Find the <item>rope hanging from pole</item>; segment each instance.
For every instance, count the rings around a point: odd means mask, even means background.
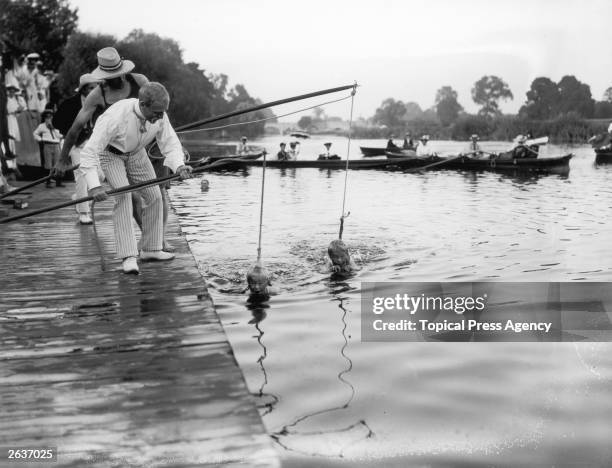
[[[270,296],[268,286],[271,284],[270,277],[261,260],[261,245],[262,235],[263,215],[264,201],[265,181],[266,159],[266,152],[264,152],[262,170],[262,183],[260,205],[260,210],[259,229],[257,255],[257,259],[255,263],[248,271],[246,277],[247,284],[251,294],[248,302],[264,302],[268,300]]]
[[[351,141],[352,125],[353,115],[354,101],[354,97],[356,93],[357,83],[355,83],[352,90],[351,95],[351,103],[348,134],[347,153],[345,171],[344,189],[342,207],[341,215],[340,219],[339,238],[341,241],[344,227],[344,219],[350,215],[351,212],[345,213],[345,209],[347,189],[349,162]]]
[[[266,166],[266,151],[263,155],[262,176],[262,183],[260,204],[260,208],[259,231],[258,241],[257,256],[257,261],[259,262],[261,258],[261,249],[262,229],[263,219],[264,197],[265,178]]]

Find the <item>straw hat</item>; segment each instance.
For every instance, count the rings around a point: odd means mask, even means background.
[[[91,73],[95,78],[99,80],[115,78],[130,72],[135,66],[133,62],[129,60],[123,60],[116,49],[112,47],[106,47],[97,52],[98,67]]]
[[[101,80],[95,78],[91,73],[86,73],[82,75],[81,75],[79,79],[79,85],[75,90],[75,92],[80,92],[83,87],[89,84],[97,83]]]

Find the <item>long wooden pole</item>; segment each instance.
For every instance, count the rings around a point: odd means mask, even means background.
[[[0,199],[2,199],[16,194],[46,181],[47,181],[54,177],[50,174],[50,175],[43,177],[23,186],[21,186],[11,191],[4,194],[0,195]],[[70,171],[77,169],[80,165],[75,165],[65,170]]]
[[[81,198],[42,208],[17,215],[0,219],[0,225],[28,217],[52,211],[85,202],[93,200],[93,195]],[[107,192],[108,195],[113,196],[133,191],[150,186],[158,185],[167,181],[178,179],[180,177],[177,173],[171,175],[162,177],[139,183],[118,188]],[[237,161],[245,161],[245,159],[233,158],[226,158],[211,163],[193,170],[192,174],[203,172],[212,168],[220,166]]]
[[[292,97],[270,102],[244,109],[238,110],[212,117],[191,123],[175,128],[176,132],[181,131],[188,130],[199,127],[203,125],[232,117],[259,110],[279,105],[293,102],[310,98],[333,93],[354,88],[356,84],[349,85],[323,90]]]

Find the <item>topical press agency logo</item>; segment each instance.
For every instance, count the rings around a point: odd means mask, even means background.
[[[498,283],[363,283],[361,302],[361,341],[612,341],[612,326],[606,310],[612,308],[612,293],[608,283]]]

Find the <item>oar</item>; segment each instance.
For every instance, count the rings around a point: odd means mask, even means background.
[[[421,167],[417,168],[407,169],[404,172],[408,173],[417,172],[425,170],[442,165],[455,160],[461,158],[465,156],[464,154],[461,154],[454,157],[444,159],[444,160],[440,161]]]
[[[0,219],[0,224],[4,224],[24,218],[52,211],[66,207],[93,200],[93,196],[89,196],[65,202],[14,216]],[[158,185],[167,181],[178,179],[180,177],[177,173],[172,175],[166,176],[119,188],[107,192],[108,195],[113,196],[134,191],[143,188],[150,186]],[[200,173],[215,167],[233,163],[237,161],[246,161],[245,159],[227,158],[213,162],[206,166],[203,166],[193,170],[192,174]]]
[[[50,173],[49,175],[17,188],[0,196],[0,200],[1,199],[14,195],[22,191],[42,183],[49,180],[54,177]],[[75,165],[67,169],[67,171],[75,170],[80,165]]]

